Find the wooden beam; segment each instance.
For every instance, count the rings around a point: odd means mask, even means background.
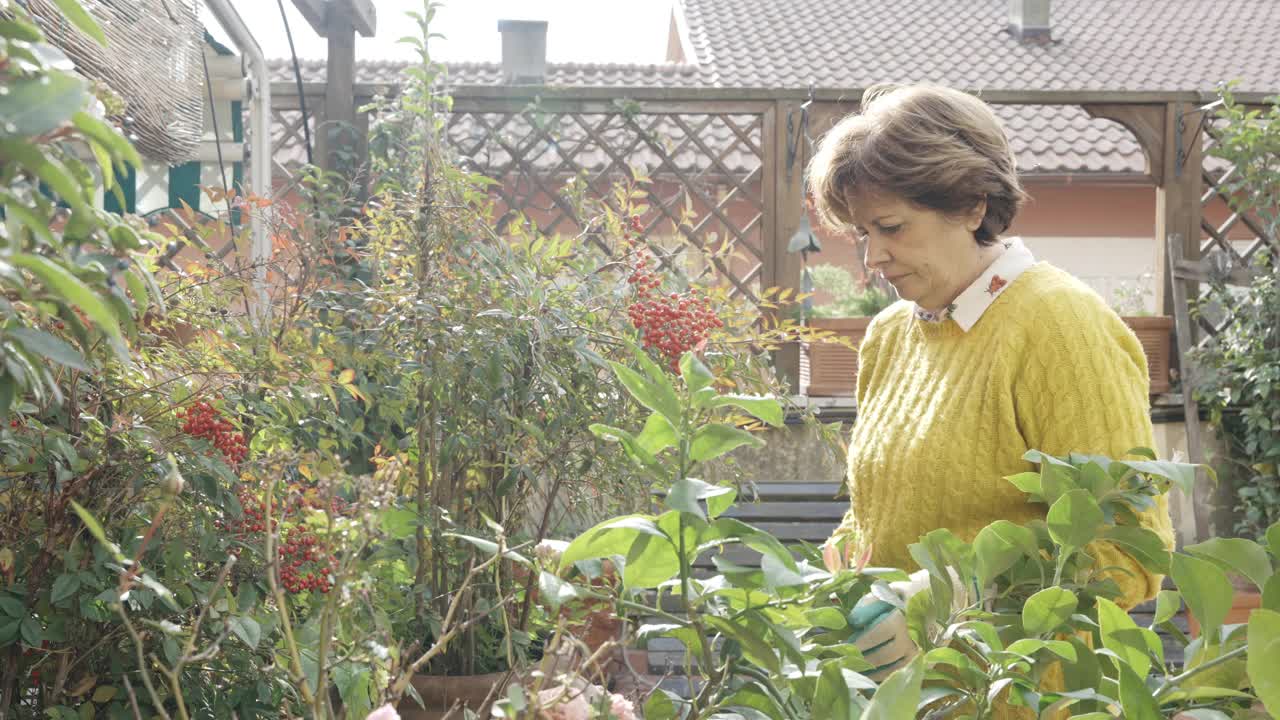
[[[787,168],[788,126],[788,114],[792,116],[793,124],[799,124],[801,102],[794,100],[777,101],[772,112],[772,129],[767,121],[764,128],[773,130],[761,139],[771,145],[770,164],[766,164],[766,172],[771,175],[772,201],[768,207],[771,213],[764,226],[764,250],[766,269],[763,280],[763,285],[790,289],[799,293],[801,286],[802,260],[800,254],[788,252],[789,239],[798,227],[804,209],[803,164],[808,158],[803,156],[802,141],[797,147],[797,154],[793,167]],[[790,395],[799,394],[800,347],[798,343],[792,342],[775,351],[774,362],[778,377],[790,386]],[[776,317],[786,317],[792,305],[783,304],[776,312]]]
[[[1087,104],[1082,107],[1093,117],[1112,120],[1119,123],[1135,135],[1144,152],[1146,164],[1146,172],[1158,187],[1163,184],[1163,150],[1165,135],[1165,107],[1158,105],[1109,104]]]
[[[307,22],[320,37],[328,37],[329,30],[329,14],[339,9],[348,16],[354,29],[363,37],[373,37],[376,31],[376,10],[371,0],[293,0],[294,4]]]
[[[1197,131],[1203,112],[1180,101],[1165,105],[1163,122],[1162,183],[1158,186],[1155,224],[1156,280],[1161,291],[1157,298],[1156,314],[1168,315],[1174,312],[1173,277],[1168,257],[1166,239],[1175,234],[1182,239],[1183,247],[1182,257],[1192,261],[1199,260],[1203,147],[1203,136]]]
[[[527,85],[515,86],[483,85],[461,85],[454,88],[452,95],[456,98],[552,99],[557,98],[613,100],[622,97],[642,102],[652,100],[701,100],[705,101],[794,100],[802,102],[808,98],[808,90],[801,88],[758,87],[736,88],[693,87],[598,87]],[[986,102],[994,104],[1088,105],[1093,104],[1145,104],[1164,105],[1171,102],[1181,102],[1192,108],[1213,101],[1217,96],[1211,92],[1131,91],[987,90],[976,94]],[[856,108],[863,92],[861,88],[828,88],[814,90],[816,104],[830,103],[850,110]],[[1264,103],[1267,93],[1241,93],[1236,96],[1239,102],[1247,105]]]
[[[326,66],[326,87],[324,105],[324,132],[319,133],[326,141],[322,164],[325,169],[339,171],[343,156],[354,148],[352,137],[354,130],[355,111],[354,84],[354,44],[355,34],[350,22],[343,14],[335,12],[329,16],[328,51]]]

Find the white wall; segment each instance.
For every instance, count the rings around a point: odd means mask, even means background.
[[[1147,311],[1155,311],[1154,269],[1156,259],[1154,241],[1149,237],[1058,237],[1036,236],[1022,238],[1038,259],[1047,261],[1071,273],[1091,286],[1109,303],[1116,304],[1122,295],[1142,304]]]

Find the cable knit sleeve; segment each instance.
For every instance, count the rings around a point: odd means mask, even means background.
[[[1046,303],[1053,311],[1049,317],[1027,319],[1023,337],[1027,338],[1026,361],[1014,385],[1014,403],[1019,427],[1028,447],[1061,457],[1073,451],[1120,458],[1136,447],[1155,448],[1149,410],[1149,380],[1146,359],[1138,340],[1123,322],[1091,292],[1065,292]],[[1114,544],[1099,540],[1085,549],[1102,568],[1114,568],[1107,573],[1123,590],[1117,604],[1129,608],[1153,598],[1159,591],[1162,577],[1145,569],[1137,560]],[[1138,513],[1139,524],[1158,533],[1170,550],[1174,546],[1174,536],[1166,496],[1160,496],[1154,508]]]
[[[870,323],[858,350],[858,375],[856,381],[855,401],[858,408],[864,407],[875,371],[877,358],[886,331],[886,325],[892,322],[890,318],[903,311],[902,307],[894,306],[884,311]],[[833,532],[827,543],[842,545],[856,538],[854,511],[851,503],[850,508],[846,511],[840,524]]]

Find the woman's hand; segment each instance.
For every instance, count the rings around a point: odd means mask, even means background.
[[[852,641],[866,660],[875,667],[865,675],[878,682],[883,681],[887,676],[907,663],[919,650],[909,636],[905,612],[895,605],[868,594],[855,607],[848,616],[848,622],[853,630]],[[901,598],[903,607],[914,595],[929,587],[930,579],[927,570],[921,570],[911,575],[908,580],[889,583],[888,588]]]

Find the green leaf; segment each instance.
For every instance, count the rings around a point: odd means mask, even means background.
[[[1023,607],[1022,618],[1025,631],[1030,635],[1043,635],[1053,631],[1067,621],[1076,610],[1078,603],[1077,597],[1069,590],[1059,587],[1050,587],[1038,592],[1028,599]]]
[[[575,562],[582,560],[615,556],[627,557],[640,536],[647,535],[661,538],[670,543],[670,539],[656,524],[651,516],[641,515],[631,515],[604,521],[576,537],[563,552],[561,558],[560,571],[565,570]]]
[[[1159,625],[1173,619],[1181,608],[1182,601],[1180,593],[1170,590],[1163,590],[1158,593],[1156,600],[1156,607],[1152,625]]]
[[[1233,603],[1234,591],[1224,571],[1209,561],[1180,553],[1172,555],[1171,574],[1189,609],[1202,626],[1202,632],[1206,637],[1215,638]]]
[[[629,458],[641,468],[653,470],[659,467],[656,458],[630,433],[621,429],[597,423],[589,426],[589,430],[596,436],[603,440],[621,443]]]
[[[77,0],[54,0],[61,11],[76,27],[104,47],[107,45],[106,37],[97,23]]]
[[[166,586],[161,583],[148,573],[143,572],[137,579],[140,583],[154,592],[174,610],[179,610],[173,594]]]
[[[684,703],[681,699],[665,690],[659,688],[650,694],[644,705],[643,717],[647,720],[679,720],[680,714],[677,710],[677,703]]]
[[[1266,540],[1272,554],[1280,558],[1280,521],[1269,527],[1266,533]]]
[[[380,523],[383,530],[390,537],[397,540],[404,540],[414,536],[419,523],[418,515],[416,511],[401,507],[394,507],[382,513]]]
[[[710,405],[714,407],[720,407],[731,406],[740,408],[760,420],[774,427],[781,427],[784,422],[784,414],[780,403],[775,398],[766,396],[736,395],[720,395],[711,400]]]
[[[7,331],[8,335],[18,340],[32,354],[45,357],[64,366],[89,373],[90,369],[81,353],[61,339],[42,331],[29,328],[18,327]]]
[[[1104,523],[1104,516],[1096,501],[1086,490],[1076,489],[1064,493],[1050,508],[1045,520],[1051,536],[1060,545],[1077,549],[1083,547],[1096,538],[1098,529]]]
[[[672,486],[666,497],[666,506],[672,509],[692,514],[705,521],[708,514],[714,518],[730,506],[736,494],[736,490],[732,487],[713,485],[695,478],[680,478]],[[698,500],[707,500],[709,512],[704,514]]]
[[[1038,495],[1042,494],[1041,474],[1037,472],[1022,472],[1005,478],[1021,491],[1030,495]]]
[[[539,598],[549,606],[553,613],[558,611],[563,602],[579,597],[579,593],[574,585],[546,571],[540,571],[538,583],[539,591]]]
[[[726,618],[715,616],[704,616],[703,621],[709,626],[740,645],[745,659],[759,667],[774,673],[780,672],[781,664],[775,651],[762,637],[765,628],[757,626],[743,627]]]
[[[1248,644],[1249,648],[1247,665],[1249,677],[1259,698],[1272,716],[1280,716],[1280,673],[1275,670],[1280,667],[1280,612],[1263,609],[1257,609],[1251,613],[1248,625]]]
[[[758,711],[771,720],[783,720],[787,717],[774,699],[755,682],[749,682],[740,687],[720,705],[727,709],[748,708]],[[649,718],[647,707],[645,717]]]
[[[814,626],[830,630],[840,630],[847,627],[847,622],[843,614],[837,608],[831,607],[822,607],[824,608],[811,609],[804,612],[805,619]]]
[[[636,443],[647,452],[654,455],[669,447],[675,446],[678,442],[676,430],[670,422],[661,414],[657,412],[650,414],[642,431],[635,439]]]
[[[1118,545],[1147,569],[1158,574],[1169,574],[1170,553],[1159,535],[1146,528],[1134,526],[1114,526],[1106,528],[1100,538]]]
[[[23,138],[43,135],[58,128],[83,107],[87,97],[84,81],[72,74],[59,71],[53,71],[40,75],[23,78],[6,77],[4,86],[7,92],[0,96],[0,138]]]
[[[0,620],[0,647],[6,647],[16,641],[19,636],[22,620],[15,619],[9,620]]]
[[[472,545],[491,555],[496,555],[500,547],[496,542],[481,538],[457,533],[447,532],[442,534],[447,537],[452,537]],[[505,549],[503,553],[504,558],[514,561],[526,566],[532,566],[532,562],[519,553],[509,549]]]
[[[1034,535],[1030,529],[1005,520],[1000,520],[982,529],[975,538],[973,545],[976,563],[976,571],[980,587],[986,587],[998,576],[1007,571],[1020,559],[1029,555],[1034,556],[1038,550]]]
[[[1150,670],[1151,662],[1146,645],[1134,642],[1131,635],[1122,634],[1127,630],[1138,630],[1137,626],[1127,613],[1111,601],[1104,598],[1098,598],[1096,602],[1098,615],[1104,647],[1112,652],[1139,677],[1145,678]]]
[[[1144,680],[1145,675],[1138,674],[1129,666],[1125,665],[1120,668],[1120,700],[1124,712],[1123,717],[1127,720],[1161,720],[1162,716],[1158,705]]]
[[[10,216],[19,221],[19,226],[29,229],[35,236],[48,245],[55,245],[56,241],[49,229],[47,221],[43,221],[35,214],[27,208],[15,203],[6,203],[3,208],[5,216]]]
[[[113,127],[97,119],[85,112],[80,111],[71,115],[74,126],[94,141],[103,146],[113,155],[122,159],[129,164],[136,168],[141,167],[141,159],[133,145]]]
[[[1212,538],[1204,542],[1185,547],[1185,552],[1200,558],[1210,560],[1224,569],[1235,571],[1253,582],[1261,591],[1265,588],[1267,581],[1273,574],[1272,564],[1266,550],[1255,542],[1240,538]]]
[[[26,269],[39,278],[44,285],[70,303],[77,306],[104,331],[117,339],[121,339],[121,333],[115,316],[97,296],[77,278],[61,266],[43,257],[18,252],[8,259],[14,265]]]
[[[681,410],[678,400],[670,386],[660,382],[651,382],[635,371],[615,361],[608,361],[615,375],[636,401],[652,411],[661,413],[672,425],[677,425],[681,419]]]
[[[27,615],[25,604],[20,600],[9,595],[0,595],[0,610],[9,617],[19,619],[25,618]]]
[[[36,648],[40,648],[44,638],[43,633],[43,629],[38,619],[34,617],[28,617],[21,621],[20,630],[20,634],[24,643],[31,647]]]
[[[1263,591],[1261,601],[1261,606],[1273,611],[1280,612],[1280,572],[1270,578]]]
[[[811,707],[812,717],[836,720],[845,720],[855,717],[850,695],[857,692],[848,687],[843,676],[842,669],[838,661],[829,661],[823,663],[816,683]]]
[[[1167,479],[1179,487],[1186,496],[1191,497],[1196,479],[1196,472],[1198,468],[1203,468],[1212,479],[1217,479],[1213,469],[1207,466],[1167,461],[1117,461],[1123,465],[1142,473]]]
[[[261,626],[254,618],[245,615],[229,617],[228,625],[232,632],[240,639],[251,649],[256,649],[261,639]]]
[[[690,393],[695,393],[702,389],[711,385],[714,381],[714,376],[702,361],[693,352],[687,352],[682,355],[679,363],[680,373]]]
[[[77,592],[80,586],[80,580],[77,574],[71,573],[60,575],[56,580],[51,590],[50,602],[56,605],[69,598]]]
[[[711,460],[744,445],[755,447],[764,447],[764,442],[753,434],[726,424],[714,423],[699,428],[693,436],[690,449],[690,458],[697,462]]]
[[[911,720],[915,718],[921,695],[922,684],[925,674],[924,657],[918,654],[908,665],[894,672],[882,683],[873,696],[870,704],[862,716],[863,720]]]
[[[119,562],[123,562],[125,558],[116,545],[107,539],[101,526],[92,514],[73,500],[70,503],[82,522],[97,541]]]
[[[1046,650],[1072,663],[1078,660],[1076,650],[1070,642],[1058,640],[1042,640],[1031,638],[1024,638],[1011,644],[1006,651],[1015,654],[1029,656],[1041,650]]]

